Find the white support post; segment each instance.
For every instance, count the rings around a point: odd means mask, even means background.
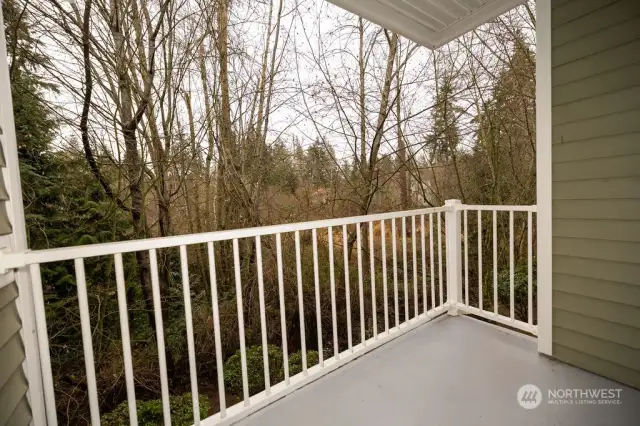
[[[447,302],[449,302],[448,315],[458,315],[457,303],[461,301],[462,293],[462,266],[461,243],[461,200],[446,200],[444,205],[450,209],[445,213],[446,247],[446,262],[447,284]]]
[[[6,168],[0,168],[9,196],[9,200],[6,204],[8,217],[12,227],[12,233],[0,238],[0,251],[7,253],[17,253],[26,252],[28,248],[20,175],[14,117],[9,74],[5,35],[4,31],[0,31],[0,98],[0,136],[4,151]],[[23,363],[23,369],[28,381],[29,388],[27,393],[33,417],[31,424],[38,425],[56,425],[56,419],[47,419],[45,407],[43,386],[35,318],[33,291],[30,275],[29,267],[21,267],[12,272],[0,276],[0,287],[10,281],[12,275],[18,287],[19,297],[17,304],[22,324],[21,332],[25,349],[25,359]],[[4,29],[4,21],[0,11],[0,28]]]
[[[551,93],[552,87],[551,56],[551,0],[537,0],[536,5],[537,20],[536,29],[537,48],[536,55],[536,140],[537,214],[537,228],[536,232],[537,250],[537,308],[538,352],[552,356],[552,202],[552,119],[551,112],[552,108]]]

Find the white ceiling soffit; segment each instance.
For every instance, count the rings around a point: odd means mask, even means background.
[[[508,11],[517,5],[522,4],[526,0],[327,0],[330,2],[385,28],[395,32],[424,46],[434,49],[449,42]]]

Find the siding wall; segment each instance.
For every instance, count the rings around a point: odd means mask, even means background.
[[[31,417],[29,406],[26,396],[28,385],[21,366],[25,358],[24,348],[20,334],[21,324],[16,305],[18,294],[15,282],[0,288],[0,359],[2,363],[0,370],[0,425],[20,426],[29,424]]]
[[[552,145],[553,285],[553,357],[636,387],[640,387],[640,0],[552,0]]]
[[[26,393],[28,389],[27,381],[23,371],[22,364],[25,358],[25,353],[21,333],[21,322],[16,303],[18,299],[18,289],[13,279],[13,272],[0,275],[0,426],[10,425],[15,426],[29,425],[31,418],[31,413]],[[2,123],[0,123],[0,251],[9,250],[12,246],[12,228],[9,213],[10,202],[8,189],[4,182],[9,182],[4,153],[5,140],[3,134]],[[0,45],[0,49],[4,49],[4,46]]]

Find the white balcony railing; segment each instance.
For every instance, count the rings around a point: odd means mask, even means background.
[[[91,421],[95,425],[100,424],[100,416],[85,269],[86,259],[111,255],[114,263],[130,424],[137,425],[136,400],[123,259],[123,254],[144,251],[149,253],[158,360],[164,421],[170,425],[169,393],[165,349],[165,334],[159,284],[157,250],[179,247],[194,420],[195,425],[227,424],[237,420],[443,313],[468,313],[536,335],[534,296],[533,214],[536,206],[493,206],[465,205],[450,199],[443,207],[235,230],[8,254],[0,259],[4,269],[28,268],[33,286],[36,324],[46,413],[49,426],[57,424],[55,396],[40,265],[73,260],[77,289]],[[244,239],[254,239],[264,367],[269,365],[263,277],[263,243],[267,238],[275,240],[281,335],[284,364],[284,380],[272,385],[268,367],[264,368],[265,390],[253,396],[249,394],[245,340],[243,288],[239,243]],[[196,362],[187,246],[206,245],[207,250],[220,408],[217,413],[204,419],[200,418]],[[214,250],[214,243],[230,241],[226,254],[233,264],[243,388],[243,401],[228,408],[225,399],[217,282],[216,254],[225,249],[219,243]],[[283,236],[292,233],[295,241],[296,280],[299,316],[302,368],[300,373],[290,377],[288,365],[287,330],[295,324],[287,324],[283,272]],[[318,365],[307,366],[306,345],[314,331],[305,327],[303,280],[301,269],[301,234],[310,232],[312,244],[317,333]],[[324,352],[320,299],[319,269],[328,267],[331,304],[332,351]],[[520,277],[516,288],[515,239],[522,246],[526,240],[527,265],[525,314],[516,311],[517,299],[524,297]],[[507,272],[499,270],[499,252],[506,253],[506,247],[499,247],[499,233],[505,232],[505,226],[499,226],[498,216],[508,215],[508,290],[504,285]],[[339,328],[347,332],[346,350],[340,350],[336,292],[344,292],[346,320]],[[352,295],[349,270],[352,246],[357,260],[357,295]],[[319,264],[318,239],[320,232],[327,237],[328,265]],[[366,250],[369,256],[369,283],[363,281]],[[335,265],[343,269],[344,283],[336,281]],[[364,302],[364,285],[370,286],[371,301]],[[523,226],[514,229],[514,214],[523,218]],[[351,312],[352,298],[358,297],[359,312]],[[333,251],[335,245],[342,246],[343,259]],[[483,253],[483,244],[492,246],[491,253]],[[365,318],[365,303],[369,306],[370,318]],[[489,233],[483,229],[483,222],[491,224]],[[353,321],[359,325],[359,333],[354,333]],[[370,321],[371,331],[365,326]]]

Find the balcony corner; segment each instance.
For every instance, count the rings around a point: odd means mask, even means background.
[[[462,299],[462,266],[461,243],[461,221],[462,201],[455,199],[445,201],[445,207],[450,208],[445,214],[446,257],[447,281],[447,300],[449,303],[448,315],[455,316],[459,315],[458,304]]]

